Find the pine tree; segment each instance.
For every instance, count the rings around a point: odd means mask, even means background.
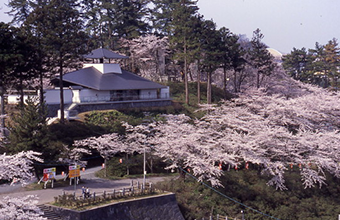
[[[251,41],[252,48],[249,52],[251,59],[250,57],[253,66],[256,70],[257,71],[256,80],[256,87],[259,88],[264,77],[267,76],[271,75],[275,67],[275,65],[273,61],[272,62],[272,57],[270,53],[266,50],[267,46],[262,42],[262,40],[264,36],[261,32],[259,28],[253,32],[253,37]]]
[[[173,15],[176,5],[175,3],[177,3],[181,0],[151,0],[151,1],[154,6],[152,10],[151,17],[152,26],[153,30],[156,34],[167,36],[171,35],[172,31],[171,28],[171,24],[173,20]]]
[[[8,3],[8,5],[11,9],[11,11],[7,13],[12,16],[13,16],[12,22],[15,23],[20,24],[24,22],[28,17],[29,15],[33,10],[32,6],[33,6],[35,1],[29,0],[10,0]]]
[[[77,4],[69,0],[52,0],[47,4],[40,8],[36,8],[35,12],[32,16],[30,22],[35,28],[36,32],[41,39],[41,46],[51,61],[50,65],[53,69],[53,72],[59,77],[60,97],[61,123],[64,123],[64,106],[63,83],[64,67],[72,67],[79,58],[80,55],[86,53],[85,49],[85,45],[87,41],[87,36],[83,31],[83,22],[77,9]]]
[[[148,5],[150,0],[133,1],[131,0],[99,0],[95,1],[83,0],[81,3],[84,10],[84,17],[87,33],[92,36],[91,43],[96,47],[100,46],[106,48],[119,49],[115,42],[121,38],[131,39],[136,38],[146,33],[150,28],[148,22],[149,10]]]
[[[186,104],[189,104],[188,74],[188,68],[190,56],[190,49],[196,44],[195,39],[194,27],[192,25],[194,20],[197,13],[198,8],[195,6],[195,2],[188,0],[182,0],[182,1],[175,3],[175,8],[172,14],[171,30],[170,41],[171,47],[175,50],[174,55],[175,59],[179,60],[182,64],[185,84],[185,100]]]
[[[221,40],[220,32],[216,30],[216,24],[212,21],[208,20],[204,21],[203,32],[201,39],[202,39],[202,46],[203,54],[202,65],[203,69],[207,74],[207,104],[211,104],[212,100],[212,96],[211,92],[212,92],[211,86],[212,82],[212,75],[215,70],[220,67],[223,58],[223,54],[226,50],[225,46]]]
[[[315,49],[310,49],[309,52],[310,53],[312,57],[311,70],[311,74],[313,74],[312,83],[320,86],[325,88],[329,86],[329,78],[328,80],[329,67],[325,59],[325,52],[324,45],[319,44],[321,43],[316,42],[315,47]]]
[[[5,94],[6,90],[11,83],[13,79],[12,75],[13,71],[18,56],[13,50],[16,46],[16,40],[17,28],[13,27],[8,24],[1,22],[0,25],[0,87],[1,109],[1,113],[0,111],[1,116],[5,114]],[[5,121],[4,117],[1,117],[1,131],[3,137],[4,135]]]
[[[9,142],[8,145],[9,151],[13,153],[17,153],[23,151],[30,151],[30,150],[43,153],[43,157],[47,158],[50,154],[48,147],[49,145],[49,135],[47,125],[47,111],[46,106],[42,105],[38,102],[32,98],[28,98],[25,106],[18,106],[18,111],[11,116],[11,120],[9,124],[9,128],[10,134],[8,138]]]
[[[39,59],[37,51],[35,45],[35,40],[30,31],[30,30],[26,29],[22,27],[17,31],[16,38],[16,42],[13,48],[14,53],[17,54],[15,62],[13,68],[13,73],[11,74],[13,78],[14,86],[20,94],[20,105],[23,106],[24,104],[24,89],[25,87],[24,83],[37,77],[37,69],[39,69]]]
[[[310,55],[305,48],[299,49],[293,48],[293,49],[290,54],[285,55],[283,58],[283,66],[287,73],[295,79],[304,82],[308,82],[309,80],[309,70],[311,63],[311,57]]]
[[[325,52],[325,60],[327,64],[329,70],[328,72],[328,76],[331,80],[331,86],[337,89],[337,84],[339,75],[340,59],[340,49],[338,44],[337,39],[334,38],[328,42],[325,46],[324,48]]]
[[[146,17],[148,14],[148,5],[150,2],[150,0],[141,0],[137,1],[129,0],[120,0],[118,1],[114,1],[113,8],[115,13],[114,26],[114,32],[117,34],[119,38],[123,37],[129,39],[136,38],[145,33],[150,29],[148,24],[146,21]]]

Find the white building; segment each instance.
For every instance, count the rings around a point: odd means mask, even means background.
[[[108,50],[100,48],[95,50],[83,57],[91,62],[84,64],[82,69],[67,73],[63,75],[64,100],[65,108],[65,117],[70,116],[69,111],[83,112],[93,110],[114,109],[159,106],[171,105],[171,101],[169,91],[169,87],[153,82],[128,71],[121,69],[119,64],[110,62],[117,59],[127,59],[128,57],[120,55]],[[45,100],[49,110],[49,116],[56,116],[60,105],[60,100],[59,77],[51,81],[55,87],[54,89],[44,90]],[[9,97],[8,100],[15,103],[16,97]]]

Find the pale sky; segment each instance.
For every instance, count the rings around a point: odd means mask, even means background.
[[[252,38],[252,33],[258,27],[265,36],[263,40],[268,46],[276,49],[284,53],[289,53],[295,47],[299,49],[303,47],[310,48],[314,48],[316,41],[323,45],[333,38],[340,40],[340,0],[198,0],[199,12],[207,20],[211,19],[216,22],[219,28],[223,26],[230,29],[234,34],[246,34],[248,38]],[[9,9],[5,5],[9,0],[0,0],[0,21],[8,22],[12,19],[5,14]]]
[[[299,49],[303,47],[308,48],[314,48],[316,41],[323,45],[333,38],[340,40],[340,0],[198,0],[199,13],[204,16],[205,20],[213,20],[220,27],[224,27],[229,28],[234,34],[246,34],[248,38],[252,38],[252,32],[259,28],[264,35],[263,41],[269,46],[285,53],[289,53],[294,47]]]

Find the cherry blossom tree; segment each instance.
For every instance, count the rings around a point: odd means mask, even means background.
[[[209,106],[204,109],[210,112],[199,122],[205,126],[208,126],[220,132],[219,144],[226,152],[233,153],[237,152],[238,160],[250,162],[256,164],[261,164],[263,168],[262,172],[274,176],[267,184],[274,185],[279,189],[285,189],[284,172],[290,164],[298,165],[301,169],[301,173],[302,181],[305,187],[311,187],[318,183],[320,186],[325,183],[325,170],[339,178],[339,160],[340,152],[337,146],[340,144],[340,136],[338,132],[340,111],[338,102],[339,94],[330,93],[324,90],[306,86],[306,94],[299,97],[287,99],[286,96],[274,95],[269,96],[258,90],[249,91],[247,94],[241,94],[239,98],[224,103],[218,107],[213,107]]]
[[[12,184],[20,181],[23,185],[28,183],[34,176],[32,173],[33,165],[33,161],[42,162],[44,161],[38,157],[42,154],[41,153],[30,151],[25,152],[21,152],[17,154],[13,155],[8,155],[4,154],[0,155],[0,179],[5,180],[12,180]],[[46,218],[39,216],[44,213],[36,206],[38,197],[34,195],[29,195],[21,198],[7,197],[9,196],[3,197],[0,201],[0,219],[8,220],[15,219],[40,220],[45,220]]]
[[[121,39],[121,43],[123,47],[129,47],[130,53],[131,53],[130,57],[132,61],[132,67],[133,65],[132,71],[136,71],[138,68],[139,73],[142,76],[150,79],[162,81],[162,78],[165,74],[165,58],[168,53],[169,45],[169,41],[167,37],[159,37],[152,34],[148,34],[131,40],[125,39]]]
[[[26,151],[28,152],[21,152],[17,154],[12,155],[8,155],[4,154],[0,155],[0,179],[5,180],[11,180],[14,182],[20,182],[24,185],[34,178],[34,175],[32,174],[33,166],[33,161],[42,162],[44,161],[38,157],[41,153],[30,151]]]
[[[123,141],[123,137],[120,135],[116,133],[112,133],[110,134],[105,134],[101,136],[97,137],[90,137],[82,140],[78,140],[74,142],[73,146],[78,147],[82,147],[86,146],[90,148],[91,149],[97,150],[101,156],[104,160],[105,168],[105,177],[106,175],[106,165],[107,161],[115,155],[119,153],[125,153],[130,154],[134,152],[134,148],[132,146],[128,145],[126,141]]]
[[[340,125],[340,102],[339,104],[340,94],[334,93],[309,85],[301,85],[298,96],[296,91],[291,95],[276,93],[255,89],[239,94],[239,97],[222,103],[217,106],[208,105],[202,106],[201,111],[206,111],[205,116],[200,119],[192,119],[184,115],[162,115],[166,119],[134,126],[124,124],[127,132],[125,136],[118,136],[118,134],[111,134],[80,142],[83,145],[87,144],[97,149],[105,157],[121,152],[134,152],[141,153],[145,149],[152,154],[162,158],[169,163],[168,169],[188,169],[202,181],[205,180],[210,181],[212,185],[220,185],[219,177],[223,174],[218,165],[238,166],[251,163],[261,168],[263,174],[271,176],[268,184],[282,190],[286,189],[284,175],[290,166],[299,166],[302,183],[305,187],[321,186],[326,183],[325,173],[328,172],[336,177],[340,177],[340,151],[338,147],[340,143],[339,129]]]
[[[7,220],[19,219],[32,220],[47,220],[47,218],[40,216],[44,214],[43,213],[37,206],[38,201],[37,200],[37,196],[33,195],[29,195],[22,198],[15,198],[7,196],[2,198],[0,201],[0,219]]]
[[[87,161],[85,161],[81,160],[83,156],[84,155],[88,155],[93,153],[88,149],[81,147],[76,147],[72,149],[68,148],[65,144],[64,146],[64,153],[63,157],[59,158],[59,162],[66,164],[73,165],[80,165],[81,167],[85,167],[87,163]]]
[[[215,140],[217,134],[208,127],[195,126],[197,122],[192,123],[190,117],[183,115],[164,115],[166,121],[164,122],[160,121],[155,128],[157,131],[150,142],[155,146],[155,155],[156,155],[162,158],[170,164],[166,169],[174,169],[178,168],[183,169],[187,169],[200,178],[198,180],[206,180],[210,181],[212,185],[220,185],[218,177],[222,175],[222,171],[214,164],[222,160],[233,162],[228,160],[234,156],[230,155],[223,155],[219,148],[215,148],[216,144],[218,144]]]

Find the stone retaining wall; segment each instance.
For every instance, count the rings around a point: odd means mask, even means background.
[[[169,100],[140,100],[138,101],[131,101],[117,102],[87,103],[80,103],[73,109],[75,110],[79,113],[84,112],[97,110],[122,109],[136,108],[151,107],[156,107],[171,106],[173,101]],[[48,117],[56,117],[58,109],[60,109],[60,105],[58,104],[49,104],[48,106],[47,104],[48,112]]]
[[[131,200],[107,205],[83,211],[77,211],[68,209],[64,209],[59,207],[53,206],[49,206],[51,210],[58,213],[62,216],[64,220],[96,220],[100,219],[107,220],[146,220],[150,219],[155,220],[185,220],[181,213],[178,206],[175,194],[166,194],[168,195],[163,195]]]

